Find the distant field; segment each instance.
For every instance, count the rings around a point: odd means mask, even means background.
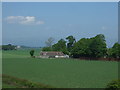
[[[82,60],[66,59],[41,59],[31,58],[29,54],[29,51],[31,50],[27,49],[29,50],[3,51],[3,74],[14,76],[18,78],[27,79],[31,81],[38,82],[49,85],[59,88],[104,88],[109,81],[110,83],[110,81],[118,78],[118,62],[98,61],[86,61]],[[39,55],[40,50],[35,50],[35,55]],[[10,86],[4,85],[4,86],[8,87]]]

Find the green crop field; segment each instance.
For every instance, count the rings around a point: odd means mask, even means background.
[[[3,83],[2,86],[4,88],[17,88],[17,87],[7,84]]]
[[[9,75],[12,76],[19,78],[26,79],[35,82],[39,82],[43,84],[52,86],[58,88],[102,88],[106,87],[107,83],[108,83],[113,80],[118,78],[118,62],[108,61],[88,61],[84,60],[66,59],[47,59],[31,58],[29,54],[30,49],[26,50],[23,50],[3,51],[3,57],[2,61],[3,65],[3,74]],[[39,55],[39,50],[35,50],[35,55]],[[9,86],[4,84],[4,88],[6,86],[10,87]]]

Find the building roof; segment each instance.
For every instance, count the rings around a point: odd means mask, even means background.
[[[65,55],[61,52],[51,51],[43,51],[39,53],[41,54],[39,55],[48,56],[56,56],[56,55],[60,56],[64,56]]]

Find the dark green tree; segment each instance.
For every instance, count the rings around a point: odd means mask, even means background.
[[[113,54],[112,49],[113,48],[107,48],[107,56],[108,58],[112,58],[112,52]]]
[[[64,39],[60,39],[57,43],[52,46],[52,50],[55,51],[61,51],[65,54],[68,54],[66,46],[66,41]]]
[[[106,56],[107,50],[105,39],[104,35],[100,34],[92,38],[86,38],[88,39],[84,38],[80,39],[79,41],[74,44],[73,48],[71,53],[73,57],[78,57],[76,58],[81,57],[102,57]]]
[[[34,50],[31,50],[30,53],[31,57],[34,57]]]
[[[89,46],[92,53],[91,56],[94,57],[105,57],[107,54],[107,47],[105,39],[105,36],[102,34],[100,34],[96,36],[92,38],[91,37],[91,41],[90,46]]]
[[[9,45],[2,45],[2,50],[15,50],[16,48],[14,47],[17,47],[11,44],[7,44]]]
[[[52,48],[50,47],[44,47],[43,46],[42,51],[52,51]]]
[[[68,51],[71,52],[73,46],[76,41],[74,37],[71,35],[67,37],[66,36],[66,40],[68,40],[67,47]]]
[[[75,43],[71,52],[71,55],[76,58],[83,57],[89,57],[91,54],[91,52],[89,48],[90,40],[90,39],[83,38],[81,39],[77,42]]]
[[[111,56],[115,58],[120,58],[120,44],[119,43],[115,43],[111,49],[112,49],[111,52]]]

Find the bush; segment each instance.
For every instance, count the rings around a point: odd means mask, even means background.
[[[34,50],[31,50],[30,53],[31,57],[34,57]]]
[[[113,80],[112,82],[108,83],[107,88],[106,86],[106,90],[120,90],[120,80]]]

